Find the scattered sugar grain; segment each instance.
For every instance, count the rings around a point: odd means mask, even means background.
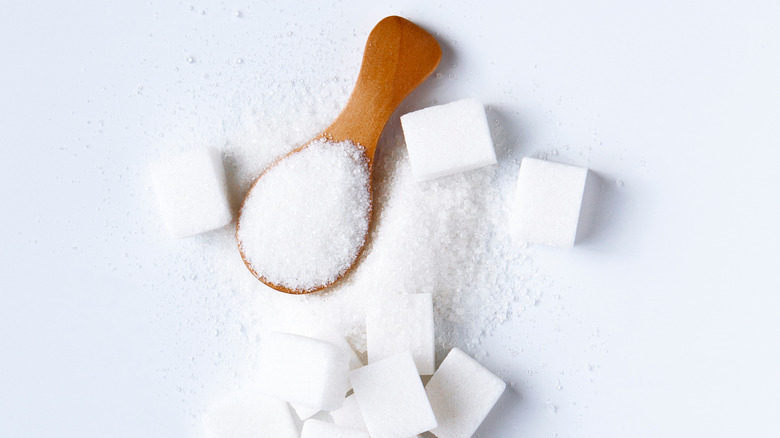
[[[508,162],[419,184],[412,173],[397,119],[394,126],[386,129],[397,134],[382,138],[375,158],[373,216],[368,242],[351,275],[323,293],[295,296],[279,293],[262,284],[249,273],[235,250],[233,236],[225,233],[225,244],[202,249],[214,260],[214,274],[218,276],[222,289],[234,290],[246,303],[240,311],[244,315],[244,323],[259,332],[276,330],[292,321],[331,324],[360,352],[366,352],[365,321],[367,312],[376,306],[382,296],[409,293],[429,293],[433,295],[437,355],[443,358],[452,347],[458,347],[478,358],[485,354],[479,343],[500,324],[496,314],[505,314],[508,320],[524,312],[519,295],[520,290],[534,300],[538,298],[544,278],[537,274],[530,248],[512,241],[507,228],[508,204],[516,178],[517,163]],[[231,169],[236,192],[241,193],[261,170],[257,162],[270,162],[275,150],[283,154],[286,148],[270,149],[279,145],[247,143],[246,149],[238,148],[238,142],[230,142]],[[287,119],[291,129],[304,135],[317,130],[314,126],[300,125],[301,119]],[[251,133],[267,132],[264,127],[248,124]],[[268,122],[271,127],[284,124],[272,117]],[[329,105],[322,105],[315,113],[327,110]]]
[[[507,228],[507,210],[517,176],[519,162],[500,159],[497,165],[418,184],[413,174],[397,118],[387,126],[374,160],[374,214],[370,238],[353,275],[323,293],[295,296],[280,293],[258,282],[245,267],[236,248],[233,230],[223,229],[181,242],[156,262],[178,267],[169,275],[183,277],[188,286],[202,292],[194,295],[183,289],[170,298],[182,312],[187,306],[199,308],[199,316],[226,335],[209,347],[222,352],[209,373],[198,372],[197,380],[210,386],[225,383],[235,386],[257,372],[258,347],[266,333],[295,321],[332,324],[362,355],[366,352],[365,316],[383,294],[433,293],[437,356],[442,357],[453,347],[459,347],[478,359],[485,354],[480,342],[501,323],[495,315],[506,314],[508,319],[522,317],[524,311],[520,295],[538,298],[548,281],[533,264],[533,249],[510,240]],[[273,161],[319,133],[334,119],[346,102],[355,79],[348,76],[312,81],[265,81],[257,96],[231,107],[237,122],[215,123],[207,113],[198,116],[192,132],[185,130],[165,136],[169,148],[181,148],[182,144],[220,144],[234,207],[242,200],[254,179]],[[496,149],[514,147],[507,132],[492,130]],[[193,382],[176,378],[177,369],[165,373],[173,384],[192,386]],[[235,371],[221,373],[225,364],[233,364]],[[189,326],[177,328],[185,336]],[[167,264],[166,257],[177,262]]]

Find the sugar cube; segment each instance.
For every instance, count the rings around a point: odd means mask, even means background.
[[[317,410],[336,410],[343,404],[349,362],[347,355],[339,348],[326,342],[288,333],[273,333],[264,337],[259,358],[259,387],[265,393],[289,402]]]
[[[355,396],[371,438],[405,438],[436,428],[437,422],[429,403],[415,364],[410,352],[404,352],[354,370],[350,374]]]
[[[363,361],[346,339],[336,328],[333,324],[325,322],[321,320],[313,320],[311,321],[296,321],[288,327],[285,327],[285,332],[291,333],[327,342],[339,348],[346,354],[349,359],[349,370],[355,369],[364,365]],[[299,415],[306,414],[311,410],[299,405],[293,404],[293,407]],[[347,385],[344,391],[345,395],[352,387],[347,378]],[[303,419],[310,418],[311,414],[305,418],[301,417]]]
[[[232,394],[212,407],[203,417],[203,424],[207,438],[298,438],[298,431],[288,406],[284,401],[256,394],[243,392],[238,392]]]
[[[175,237],[186,237],[219,228],[232,222],[233,216],[228,200],[226,180],[222,160],[218,151],[212,148],[201,148],[186,152],[161,162],[155,163],[151,166],[151,174],[157,200],[165,223],[169,233]]]
[[[337,329],[334,325],[319,320],[315,320],[310,325],[302,321],[297,321],[285,331],[291,333],[327,342],[341,349],[348,357],[350,370],[358,368],[364,365],[362,360],[346,339]]]
[[[496,164],[496,157],[489,126],[483,105],[476,99],[464,99],[455,102],[427,108],[403,115],[400,119],[402,125],[412,171],[418,181],[429,180],[478,168],[484,166]]]
[[[442,363],[425,388],[427,394],[439,425],[430,432],[440,438],[467,438],[473,435],[500,397],[506,386],[504,382],[469,356],[457,348],[453,348]]]
[[[428,293],[420,294],[396,295],[385,298],[380,306],[375,306],[369,313],[366,321],[367,351],[369,364],[405,351],[411,352],[420,375],[431,375],[435,370],[435,344],[432,294]]]
[[[322,411],[320,409],[307,407],[307,406],[295,403],[290,403],[290,405],[293,409],[297,416],[302,420],[306,420],[310,418],[316,414]]]
[[[512,217],[512,235],[520,241],[535,243],[564,248],[571,248],[575,242],[581,204],[588,170],[587,169],[527,157],[522,160],[515,193]]]
[[[314,419],[311,419],[304,422],[300,438],[369,438],[367,431],[356,429],[340,426],[323,421]]]
[[[368,431],[366,425],[357,403],[356,397],[353,393],[345,399],[341,408],[330,412],[330,414],[335,424],[339,426]]]

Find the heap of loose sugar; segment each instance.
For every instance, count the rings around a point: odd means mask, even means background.
[[[336,143],[320,139],[312,142],[299,151],[284,158],[264,172],[250,191],[242,207],[237,230],[239,246],[247,264],[256,275],[265,281],[291,290],[306,291],[330,284],[343,275],[356,259],[363,245],[368,229],[371,201],[368,163],[362,148],[348,141]]]
[[[257,371],[256,364],[265,334],[274,331],[301,332],[302,326],[333,328],[366,358],[366,317],[383,302],[384,295],[427,293],[432,294],[437,364],[455,346],[479,360],[487,353],[481,343],[501,322],[522,316],[524,310],[536,303],[546,286],[546,278],[538,273],[529,247],[510,240],[507,225],[520,163],[506,158],[516,144],[487,111],[498,160],[498,164],[419,183],[413,174],[399,120],[395,117],[386,127],[374,157],[372,218],[367,243],[348,277],[321,292],[299,296],[277,292],[257,280],[245,266],[237,248],[233,226],[176,242],[176,251],[168,256],[176,258],[179,269],[170,272],[196,284],[202,293],[181,292],[175,299],[193,302],[203,313],[197,316],[211,331],[202,333],[214,354],[211,374],[197,373],[190,383],[196,393],[240,386]],[[335,79],[271,83],[262,88],[258,97],[234,112],[240,115],[221,124],[221,139],[207,141],[217,127],[193,122],[189,136],[171,144],[175,147],[213,145],[220,147],[233,207],[236,211],[255,179],[280,157],[303,144],[325,128],[346,104],[354,79]],[[430,102],[414,101],[399,109],[400,114],[426,107]],[[184,327],[182,337],[191,336]]]
[[[270,289],[251,275],[242,262],[228,230],[223,241],[212,235],[201,245],[213,261],[214,294],[218,303],[220,296],[241,302],[241,309],[231,306],[232,319],[225,322],[224,332],[258,333],[291,330],[299,325],[334,326],[358,351],[366,352],[366,316],[379,306],[383,297],[398,294],[429,293],[433,296],[436,350],[439,360],[455,346],[479,358],[485,354],[480,342],[499,324],[519,314],[538,300],[544,278],[537,274],[528,247],[511,240],[507,224],[519,163],[506,160],[495,165],[419,183],[411,170],[403,135],[397,119],[388,125],[378,147],[374,162],[372,223],[366,245],[349,276],[323,291],[301,296],[293,296]],[[324,128],[322,121],[337,116],[337,106],[328,104],[343,89],[338,82],[328,82],[338,90],[314,90],[302,103],[312,110],[312,119],[298,118],[283,111],[265,113],[262,121],[255,118],[256,110],[246,112],[246,130],[227,142],[227,169],[235,196],[243,197],[251,182],[280,155],[297,147],[294,138],[284,147],[268,139],[279,140],[269,131],[287,123],[302,138]],[[507,137],[499,131],[494,133],[497,150],[509,148]],[[245,354],[253,354],[250,346]]]

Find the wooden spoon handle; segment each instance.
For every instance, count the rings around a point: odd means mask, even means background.
[[[390,16],[380,21],[371,32],[368,38],[358,78],[355,87],[345,108],[333,123],[322,134],[334,141],[350,140],[365,147],[367,159],[372,160],[383,128],[395,109],[406,96],[426,79],[435,69],[441,58],[441,48],[434,38],[422,28],[403,18],[396,16]]]

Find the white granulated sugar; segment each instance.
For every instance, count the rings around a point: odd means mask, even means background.
[[[354,261],[363,245],[368,229],[371,202],[368,163],[362,148],[348,141],[336,143],[321,139],[312,142],[301,150],[284,158],[267,170],[251,189],[241,210],[237,234],[241,249],[248,263],[259,276],[273,284],[294,290],[306,291],[331,283],[344,274]]]
[[[367,313],[378,304],[384,294],[429,293],[433,295],[437,356],[443,358],[451,348],[457,347],[480,359],[485,353],[480,347],[481,341],[499,324],[535,304],[541,294],[537,284],[542,279],[531,261],[529,248],[511,240],[507,227],[510,202],[518,169],[516,161],[500,161],[497,165],[420,183],[413,177],[399,124],[396,118],[390,122],[378,147],[374,162],[372,224],[367,242],[353,272],[341,282],[319,293],[295,296],[272,290],[257,280],[243,265],[230,232],[225,232],[224,242],[204,244],[202,251],[211,258],[218,291],[234,291],[230,298],[245,302],[236,310],[233,324],[241,329],[259,333],[289,328],[291,321],[304,321],[312,326],[320,323],[334,326],[361,354],[366,352],[365,321]],[[289,125],[295,132],[317,132],[325,127],[323,112],[334,119],[338,112],[319,101],[312,102],[312,119],[298,118],[283,111],[264,113],[270,126]],[[252,178],[256,178],[263,169],[255,159],[229,160],[228,171],[235,197],[243,197]],[[239,157],[262,156],[265,167],[274,160],[270,148],[279,155],[295,148],[295,143],[284,146],[230,140],[228,156]],[[249,133],[266,132],[259,122],[247,124]],[[499,135],[496,141],[497,150],[508,147]],[[243,130],[235,135],[240,139],[252,135]],[[342,83],[325,82],[340,90]]]
[[[372,219],[367,242],[352,273],[334,286],[309,295],[290,295],[273,290],[254,278],[241,260],[233,231],[227,228],[176,243],[168,255],[189,268],[169,274],[187,278],[188,288],[173,292],[171,298],[200,308],[200,314],[186,316],[188,321],[208,320],[213,332],[197,333],[208,338],[207,351],[219,351],[209,375],[184,369],[182,375],[198,374],[196,383],[183,378],[175,383],[194,387],[199,384],[243,386],[257,371],[258,349],[267,331],[291,331],[290,326],[304,321],[309,326],[331,326],[366,358],[365,317],[387,294],[432,293],[436,334],[436,356],[441,360],[451,348],[456,347],[479,359],[485,355],[481,341],[506,319],[519,316],[539,298],[545,278],[537,273],[528,248],[510,239],[507,224],[519,163],[501,158],[496,165],[420,183],[413,176],[398,119],[391,119],[379,144],[374,161]],[[221,145],[229,187],[235,208],[245,196],[251,184],[273,161],[311,139],[334,119],[345,102],[352,85],[344,80],[327,80],[318,84],[286,83],[265,87],[274,93],[248,103],[241,120],[225,132],[223,140],[206,142]],[[497,152],[514,147],[500,131],[493,133]],[[194,134],[196,138],[187,138],[188,144],[198,144],[197,137],[207,134]],[[190,326],[179,327],[185,339]]]
[[[327,80],[321,80],[316,83],[296,82],[286,82],[265,84],[258,97],[245,105],[245,109],[241,111],[236,124],[228,138],[224,139],[224,152],[228,175],[234,187],[234,195],[238,204],[251,185],[264,169],[281,156],[313,138],[333,120],[346,103],[354,81],[348,79],[335,78]]]

